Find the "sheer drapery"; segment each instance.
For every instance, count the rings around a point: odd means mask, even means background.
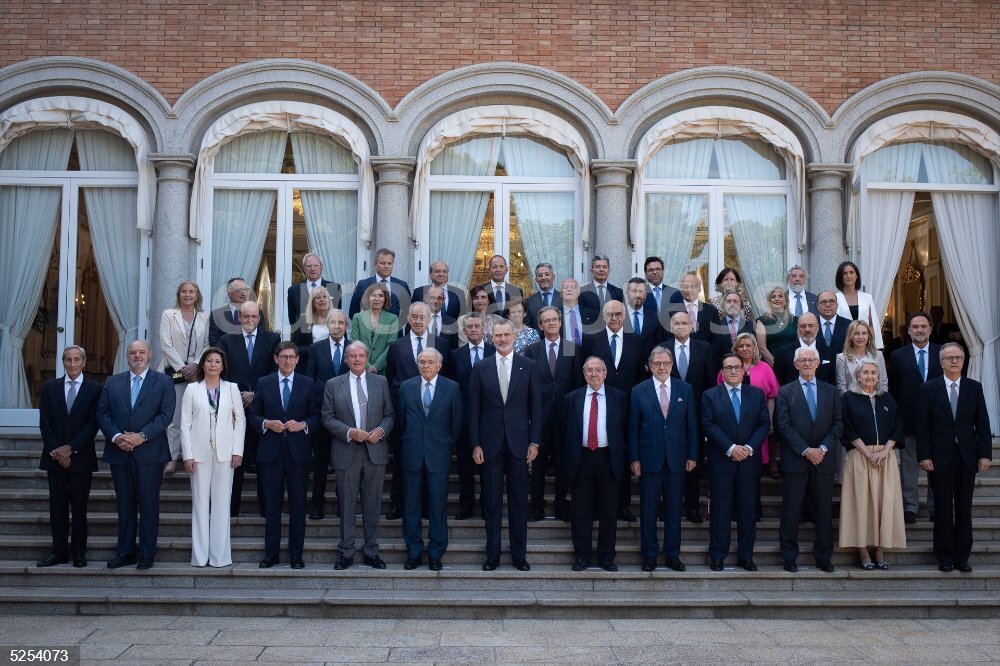
[[[992,183],[992,168],[988,159],[969,146],[958,144],[922,144],[922,151],[928,182],[958,184],[986,185]]]
[[[61,193],[60,188],[16,186],[2,186],[0,190],[0,272],[0,281],[7,295],[0,302],[0,408],[31,408],[31,403],[22,355],[24,339],[36,315],[55,238]],[[0,155],[0,169],[63,170],[67,166],[73,138],[72,132],[65,130],[36,130],[10,142]]]
[[[937,230],[949,293],[959,325],[969,349],[968,375],[982,383],[990,415],[992,433],[1000,433],[1000,395],[998,391],[1000,352],[1000,309],[996,308],[994,291],[984,287],[984,276],[996,276],[1000,271],[1000,259],[997,250],[1000,245],[997,193],[932,192],[932,202],[937,224]]]
[[[127,345],[138,337],[138,309],[141,236],[135,222],[137,211],[137,193],[135,188],[99,188],[89,187],[83,189],[91,235],[91,240],[103,294],[118,337],[118,346],[115,359],[114,372],[122,372],[127,366]],[[107,171],[134,170],[134,159],[130,146],[108,133],[88,131],[76,134],[81,171]]]
[[[779,195],[725,195],[724,201],[742,271],[746,291],[756,313],[768,312],[767,293],[774,286],[784,284],[786,260],[786,232],[787,210],[786,197]]]
[[[664,263],[664,282],[669,285],[677,285],[685,273],[689,272],[693,245],[705,200],[705,194],[648,194],[646,208],[646,250],[648,255],[660,257]]]
[[[212,253],[212,307],[222,306],[226,301],[225,284],[229,278],[241,276],[252,283],[262,253],[275,200],[275,192],[270,190],[236,190],[216,189],[213,204]],[[258,132],[227,143],[219,152],[215,159],[219,172],[235,172],[278,173],[282,163],[287,134],[281,132]]]
[[[534,266],[543,261],[551,263],[556,276],[563,278],[574,275],[572,271],[574,254],[573,242],[574,212],[574,192],[514,192],[511,196],[518,227],[524,247],[528,266],[533,272]]]
[[[781,180],[784,176],[783,160],[769,144],[759,139],[739,137],[733,139],[717,140],[714,144],[720,179]]]
[[[508,175],[522,177],[572,177],[574,173],[573,167],[569,159],[566,155],[531,137],[521,136],[507,136],[502,138],[501,147],[502,153],[501,158]]]
[[[309,132],[292,132],[290,136],[295,160],[296,173],[303,174],[358,174],[358,166],[352,153],[331,138]]]
[[[715,139],[705,138],[669,142],[659,149],[651,159],[644,173],[644,177],[651,178],[700,179],[708,178]]]
[[[472,271],[474,260],[490,198],[491,192],[457,191],[432,191],[430,198],[429,221],[429,261],[444,261],[449,267],[449,276],[451,283],[467,288]],[[432,174],[443,174],[473,176],[489,176],[495,173],[501,142],[500,137],[482,136],[451,144],[443,149],[430,165]]]

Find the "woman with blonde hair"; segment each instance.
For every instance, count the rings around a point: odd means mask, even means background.
[[[297,371],[304,372],[307,366],[311,345],[329,337],[329,333],[326,323],[326,319],[332,305],[332,301],[325,287],[319,286],[310,291],[301,326],[291,334],[291,340],[296,343],[299,356]]]
[[[767,298],[769,312],[757,318],[755,326],[756,339],[762,356],[767,363],[773,366],[774,362],[773,351],[783,346],[797,342],[797,317],[791,315],[788,309],[787,293],[785,286],[777,286],[768,291]]]
[[[842,395],[857,388],[857,383],[855,376],[858,366],[864,361],[875,362],[879,370],[879,390],[883,392],[888,390],[888,378],[883,354],[875,346],[871,327],[865,320],[855,320],[848,326],[843,351],[836,356],[836,382],[838,394]]]

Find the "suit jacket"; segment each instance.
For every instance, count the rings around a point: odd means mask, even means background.
[[[457,383],[439,374],[436,381],[430,408],[425,414],[423,403],[423,378],[419,376],[408,379],[400,386],[398,418],[402,439],[402,464],[404,471],[419,472],[424,464],[429,472],[447,475],[450,469],[452,448],[461,435],[464,415],[460,390]]]
[[[652,307],[658,312],[665,312],[670,310],[670,304],[675,303],[681,298],[679,290],[665,283],[660,283],[661,291],[660,306],[657,308],[655,296],[647,281],[646,286],[646,294],[645,304],[652,304]]]
[[[524,356],[534,361],[538,368],[538,373],[541,385],[543,408],[543,419],[548,426],[555,419],[561,418],[559,407],[568,393],[584,384],[582,372],[583,357],[580,351],[571,340],[561,340],[556,360],[555,375],[551,372],[548,360],[548,341],[544,338],[528,346],[524,352]]]
[[[366,426],[369,432],[381,426],[385,436],[376,443],[359,444],[348,439],[348,430],[359,427],[355,419],[350,384],[355,376],[350,373],[330,379],[326,384],[322,407],[322,424],[332,435],[332,463],[335,470],[346,470],[351,460],[349,447],[364,446],[373,465],[387,465],[389,461],[389,450],[387,438],[393,428],[395,413],[389,395],[388,382],[383,376],[366,372],[367,390],[367,421]]]
[[[305,374],[323,385],[333,376],[346,374],[349,370],[346,360],[346,352],[342,350],[339,372],[334,374],[332,353],[329,338],[313,344],[310,349]],[[341,349],[346,351],[346,346],[351,342],[345,335],[341,343]]]
[[[795,343],[783,346],[772,352],[774,357],[774,373],[779,384],[784,385],[796,379],[799,375],[798,371],[794,366],[794,358],[795,350],[801,346],[800,341]],[[816,377],[822,382],[836,386],[836,353],[829,347],[821,347],[817,337],[816,348],[820,358],[820,363],[816,371]]]
[[[212,412],[208,398],[205,381],[188,384],[182,399],[181,426],[180,434],[183,459],[203,463],[216,459],[220,462],[228,462],[233,455],[242,456],[244,451],[244,442],[246,426],[246,419],[241,396],[238,386],[232,382],[222,381],[219,388],[219,400],[215,430],[215,451],[214,456],[209,447],[212,426],[211,419]]]
[[[853,439],[860,439],[867,445],[884,444],[890,440],[895,441],[895,448],[900,449],[904,448],[904,429],[897,404],[889,392],[876,397],[876,403],[874,411],[869,396],[849,391],[842,396],[842,444],[849,451],[854,450]]]
[[[817,303],[818,297],[815,293],[807,291],[803,291],[803,314],[806,312],[811,312],[819,318],[819,313]],[[795,317],[796,302],[794,298],[794,294],[791,290],[786,288],[786,296],[788,300],[788,311]]]
[[[174,371],[178,370],[189,362],[197,363],[200,359],[201,354],[208,345],[209,325],[209,314],[202,311],[196,311],[192,326],[193,336],[189,343],[187,330],[181,310],[176,308],[171,308],[163,311],[159,331],[160,341],[163,352],[163,357],[158,367],[159,372],[165,372],[166,367],[171,367]]]
[[[493,283],[490,281],[481,286],[486,289],[489,296],[489,302],[493,307],[488,309],[488,311],[498,314],[504,318],[508,318],[508,312],[506,306],[512,299],[523,299],[523,293],[520,288],[508,282],[504,282],[504,308],[500,310],[496,302],[495,295],[493,288]]]
[[[598,311],[587,306],[582,303],[578,303],[577,308],[579,312],[579,326],[582,344],[582,338],[586,335],[598,331],[605,330],[604,322]],[[565,304],[561,302],[559,306],[560,314],[562,321],[561,329],[563,338],[568,340],[572,340],[570,322],[570,318],[564,311]]]
[[[399,317],[400,312],[404,312],[403,319],[409,307],[411,300],[410,288],[406,282],[391,275],[389,284],[390,288],[391,301],[386,310]],[[361,311],[361,299],[366,289],[380,279],[376,276],[370,276],[358,282],[352,296],[348,316],[352,317]]]
[[[454,323],[467,309],[463,292],[450,285],[447,286],[448,296],[447,304],[443,309],[444,314],[450,318],[449,322]],[[416,288],[412,294],[411,302],[424,302],[424,290],[433,285],[425,285]]]
[[[227,374],[226,379],[235,383],[239,386],[240,391],[253,391],[261,378],[277,370],[274,358],[274,350],[280,341],[280,336],[276,333],[264,330],[259,326],[256,330],[256,335],[252,360],[248,358],[242,330],[238,333],[223,335],[219,342],[219,347],[226,352],[227,360]]]
[[[512,354],[507,402],[502,401],[499,382],[497,355],[487,357],[472,369],[468,394],[469,448],[482,447],[486,460],[491,460],[501,453],[504,441],[515,458],[526,458],[529,444],[541,442],[543,420],[541,387],[536,363],[522,356]]]
[[[645,378],[644,366],[646,359],[643,355],[644,347],[641,337],[633,333],[624,333],[624,328],[619,333],[622,347],[621,356],[618,366],[614,365],[606,329],[584,336],[582,348],[582,359],[594,356],[601,358],[606,364],[608,373],[605,383],[624,392],[629,397],[633,387]]]
[[[532,294],[526,301],[527,313],[526,323],[540,330],[539,318],[539,310],[545,306],[542,296],[542,292],[539,291]],[[551,301],[550,305],[561,311],[562,305],[561,293],[553,287],[551,295]]]
[[[816,467],[803,456],[806,448],[815,448],[824,445],[829,453],[834,453],[841,440],[842,427],[841,416],[841,402],[835,388],[827,383],[816,381],[816,420],[812,418],[800,383],[797,379],[780,387],[776,401],[775,414],[775,429],[779,432],[782,444],[781,469],[788,473],[802,473],[813,467],[820,473],[831,474],[837,471],[838,459],[836,455],[829,455]]]
[[[629,414],[629,456],[631,461],[639,461],[643,473],[658,473],[665,467],[671,472],[684,472],[687,460],[699,461],[698,448],[698,424],[694,395],[690,386],[677,378],[669,377],[670,391],[667,417],[663,416],[659,401],[658,383],[654,377],[642,382],[632,391]]]
[[[719,320],[719,312],[712,304],[699,301],[696,319],[697,326],[691,331],[691,337],[712,343],[713,324],[717,324]],[[676,302],[671,302],[669,309],[661,307],[660,315],[661,323],[665,329],[669,330],[669,319],[675,312],[686,311],[686,306],[681,296]]]
[[[917,409],[917,455],[919,460],[932,459],[936,470],[946,470],[957,452],[968,471],[977,472],[978,460],[984,458],[992,460],[992,444],[989,417],[982,387],[979,382],[964,377],[959,381],[958,402],[955,417],[951,411],[949,393],[950,380],[942,376],[925,382],[920,388]]]
[[[413,351],[409,335],[396,340],[390,345],[386,356],[387,360],[385,374],[390,386],[390,394],[394,407],[399,408],[398,396],[400,387],[404,381],[420,374],[419,370]],[[446,336],[438,336],[434,341],[434,346],[441,354],[443,359],[449,358],[450,342]],[[424,349],[428,348],[424,344]]]
[[[563,461],[567,482],[571,485],[577,472],[584,445],[584,435],[587,425],[583,421],[584,405],[590,390],[588,385],[574,390],[562,398],[560,411],[565,415],[565,430]],[[626,467],[626,456],[628,452],[625,439],[627,411],[627,399],[624,393],[605,384],[606,426],[611,468],[614,478],[621,479]]]
[[[703,395],[701,417],[702,433],[706,437],[710,469],[724,469],[735,466],[739,473],[760,475],[761,467],[761,447],[770,430],[770,420],[764,392],[759,388],[746,384],[741,386],[741,408],[739,421],[737,421],[727,384],[723,383],[706,391]],[[733,444],[750,446],[754,454],[741,463],[734,462],[726,453]]]
[[[129,454],[111,442],[116,434],[127,432],[144,433],[148,439],[133,450],[132,454],[139,464],[166,463],[170,458],[169,447],[165,430],[172,420],[175,410],[175,394],[173,382],[169,377],[150,368],[147,372],[134,406],[131,405],[131,372],[127,371],[114,375],[108,379],[101,393],[97,413],[97,420],[106,440],[102,460],[113,465],[123,465],[127,463]]]
[[[846,339],[847,330],[852,321],[839,315],[834,318],[834,324],[832,328],[832,336],[831,344],[827,345],[825,341],[824,332],[825,323],[820,317],[819,322],[820,328],[817,337],[817,348],[824,348],[828,350],[828,355],[835,359],[837,354],[843,352]]]
[[[868,322],[871,326],[873,330],[874,343],[877,349],[883,349],[882,328],[877,310],[876,310],[872,296],[868,293],[860,290],[857,292],[858,300],[858,319]],[[843,294],[837,290],[836,295],[838,302],[838,315],[850,320],[853,319],[850,312],[849,306]]]
[[[73,449],[70,468],[91,471],[98,470],[94,439],[98,431],[97,412],[102,390],[102,385],[84,378],[78,387],[72,410],[67,413],[63,377],[45,382],[41,394],[39,408],[39,427],[43,446],[39,467],[43,470],[58,470],[63,468],[50,457],[53,450],[67,444]]]
[[[648,357],[648,353],[655,346],[667,338],[668,332],[661,324],[655,301],[649,295],[643,304],[641,322],[641,331],[634,330],[632,319],[628,306],[625,311],[625,323],[623,328],[626,332],[639,334],[644,344],[645,356]]]
[[[579,299],[580,303],[601,315],[603,306],[608,300],[616,300],[623,303],[625,302],[624,291],[619,287],[607,282],[605,291],[606,297],[604,304],[600,300],[595,283],[592,281],[581,286]]]
[[[685,376],[681,377],[676,357],[671,372],[671,376],[681,380],[691,386],[696,404],[696,409],[700,415],[702,396],[705,390],[717,385],[718,366],[710,344],[690,336],[687,343],[688,347],[688,370]],[[662,343],[673,353],[675,348],[675,338],[671,336]]]
[[[459,347],[451,351],[444,369],[446,376],[459,384],[461,390],[465,395],[469,384],[472,370],[470,348],[468,344],[464,344]],[[496,353],[495,346],[484,342],[482,357],[483,359]]]
[[[713,351],[718,362],[725,354],[732,352],[733,346],[732,338],[728,326],[728,322],[725,316],[722,316],[711,325],[711,342],[713,346]],[[735,333],[738,335],[744,333],[749,333],[755,336],[755,322],[750,320],[744,320],[742,324]]]
[[[924,382],[917,365],[914,348],[912,343],[897,350],[890,356],[888,369],[889,379],[889,390],[899,407],[906,435],[912,437],[917,436],[917,409],[920,387]],[[927,343],[927,381],[943,375],[940,363],[940,346],[934,343]]]
[[[240,334],[242,330],[238,317],[233,315],[230,305],[226,305],[212,310],[209,319],[209,325],[208,346],[219,346],[220,340],[223,335],[230,334]],[[261,311],[258,326],[258,330],[263,331],[269,330],[266,319],[265,313]]]
[[[368,347],[370,355],[369,363],[375,366],[376,370],[380,373],[384,372],[387,360],[386,358],[389,345],[400,336],[398,316],[386,310],[382,310],[379,315],[377,328],[373,331],[371,324],[370,311],[365,310],[354,314],[351,320],[351,336],[352,340],[360,341]]]
[[[304,281],[289,286],[287,293],[288,319],[293,331],[299,330],[305,324],[299,320],[305,313],[304,304],[308,302],[309,294],[308,282]],[[340,309],[342,300],[342,285],[336,282],[320,279],[320,285],[325,287],[330,296],[331,308]]]
[[[274,462],[278,457],[282,444],[286,442],[292,459],[301,466],[311,464],[312,454],[311,437],[320,426],[321,395],[319,386],[308,376],[298,373],[293,374],[291,394],[287,407],[282,407],[280,373],[273,373],[259,379],[250,408],[249,423],[260,435],[256,460],[260,465]],[[275,419],[283,421],[292,420],[304,422],[308,429],[300,431],[276,433],[270,430],[263,430],[263,421]]]

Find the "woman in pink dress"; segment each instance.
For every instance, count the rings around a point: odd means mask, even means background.
[[[732,350],[743,362],[745,372],[744,377],[744,382],[761,389],[764,393],[767,400],[767,406],[772,422],[772,434],[774,406],[779,387],[778,381],[771,368],[762,358],[755,336],[750,333],[746,332],[737,335],[734,341]],[[775,442],[774,450],[770,451],[769,439],[765,439],[761,454],[763,463],[769,464],[772,476],[779,474],[778,459],[779,443]],[[724,382],[720,371],[717,380],[718,385]]]

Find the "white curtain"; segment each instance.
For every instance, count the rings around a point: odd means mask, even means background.
[[[768,312],[767,293],[773,287],[784,283],[786,260],[786,235],[787,205],[785,196],[728,195],[724,197],[746,291],[756,313]]]
[[[31,403],[22,355],[24,339],[36,315],[54,243],[61,195],[60,188],[5,186],[0,188],[0,280],[6,296],[0,300],[0,408],[31,408]],[[0,169],[43,170],[63,170],[67,167],[73,136],[69,130],[36,130],[11,141],[0,154]]]
[[[228,279],[239,276],[252,283],[262,254],[275,199],[275,192],[270,190],[234,190],[216,189],[213,208],[212,249],[212,307],[222,306],[226,301],[225,284]],[[287,136],[285,132],[256,132],[225,144],[215,157],[216,169],[219,173],[245,172],[264,173],[278,173],[282,163]]]
[[[434,191],[430,193],[429,222],[429,257],[431,262],[443,260],[449,267],[450,282],[467,289],[491,192]],[[430,165],[431,173],[470,176],[487,176],[495,174],[501,141],[499,137],[481,136],[450,144],[439,153]]]
[[[959,184],[986,185],[991,183],[992,169],[988,159],[969,146],[955,143],[943,144],[922,144],[922,153],[929,182]]]
[[[708,177],[713,150],[714,139],[706,138],[673,141],[660,148],[651,159],[644,173],[645,178],[703,179]]]
[[[783,175],[783,160],[775,152],[772,146],[761,140],[757,139],[739,137],[734,139],[720,140],[714,142],[720,177],[726,179],[781,180]]]
[[[984,288],[984,281],[1000,273],[998,218],[998,196],[994,193],[933,192],[932,199],[943,263],[949,292],[959,325],[969,349],[968,375],[982,383],[990,415],[991,429],[994,434],[1000,433],[1000,394],[998,390],[1000,354],[1000,310],[995,305],[995,294],[990,288]]]
[[[323,257],[325,277],[347,286],[354,283],[357,272],[357,242],[350,242],[358,237],[358,193],[354,190],[339,190],[333,191],[300,189],[309,246]],[[357,173],[357,165],[350,151],[336,143],[333,139],[307,132],[292,132],[291,138],[297,174],[332,174]]]
[[[135,188],[87,188],[83,189],[91,235],[91,241],[98,269],[101,286],[111,319],[118,335],[118,347],[115,359],[114,372],[121,372],[127,367],[127,345],[138,337],[138,312],[141,232],[136,228],[137,192]],[[134,151],[126,142],[106,132],[86,131],[77,133],[77,146],[82,171],[135,171]]]
[[[648,194],[646,206],[646,251],[648,255],[660,256],[664,263],[664,283],[676,286],[685,273],[689,272],[692,251],[705,200],[705,194]]]
[[[509,176],[530,177],[571,177],[575,174],[573,167],[566,154],[555,150],[538,140],[525,136],[505,136],[501,141],[502,161]]]

